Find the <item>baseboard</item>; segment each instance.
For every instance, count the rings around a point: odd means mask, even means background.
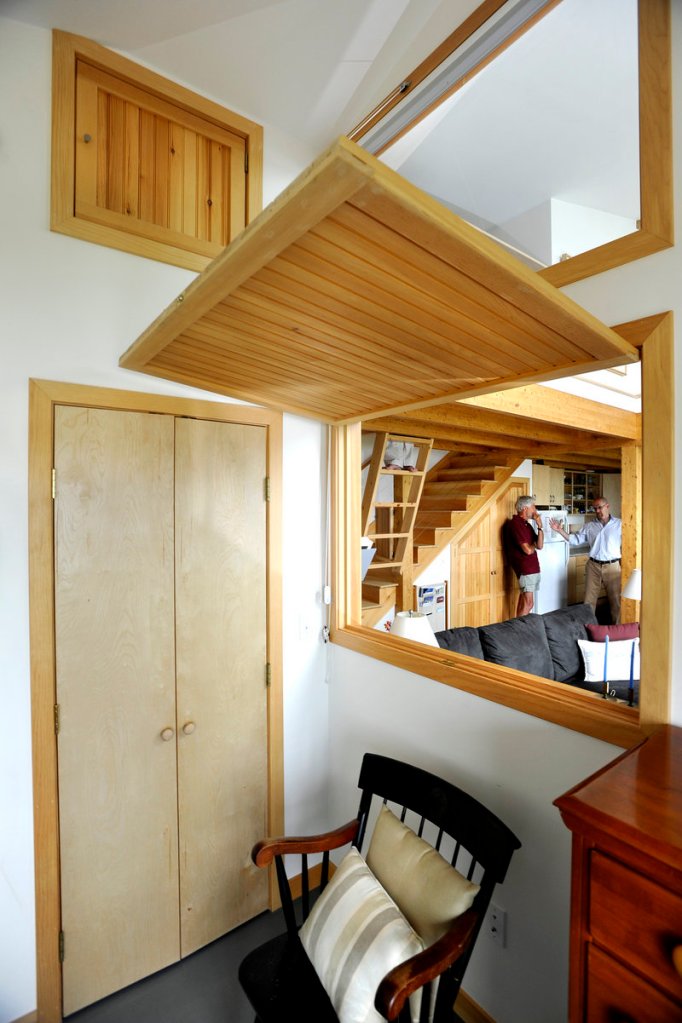
[[[320,885],[322,865],[321,862],[309,868],[308,874],[309,876],[309,888],[311,892]],[[289,878],[291,893],[294,900],[301,896],[302,888],[301,874]],[[330,860],[329,867],[329,878],[331,879],[336,869],[335,864]],[[23,1021],[18,1022],[23,1023]]]
[[[460,989],[459,994],[455,1003],[455,1011],[464,1023],[496,1023],[496,1021],[464,991]]]

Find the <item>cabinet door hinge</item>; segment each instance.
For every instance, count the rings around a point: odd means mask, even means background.
[[[52,467],[51,476],[51,494],[53,501],[56,497],[56,469]]]
[[[58,947],[59,961],[64,962],[64,931],[60,929],[58,943]]]
[[[271,486],[270,477],[266,477],[264,481],[264,489],[265,501],[270,501],[271,497]]]
[[[55,703],[54,708],[54,724],[55,734],[59,736],[60,728],[60,705]]]
[[[265,670],[265,677],[266,687],[270,687],[272,675],[271,665],[270,663],[266,663]]]

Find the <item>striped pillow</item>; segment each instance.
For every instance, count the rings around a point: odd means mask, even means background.
[[[318,899],[299,933],[301,941],[333,1005],[341,1023],[382,1023],[382,1018],[374,1007],[374,999],[379,983],[392,968],[424,949],[423,943],[407,922],[396,905],[379,884],[356,849],[352,848],[345,856],[331,881]],[[411,1000],[416,1014],[420,1007]]]

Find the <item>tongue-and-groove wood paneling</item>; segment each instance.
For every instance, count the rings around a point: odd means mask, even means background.
[[[123,355],[120,365],[339,424],[439,402],[637,359],[636,349],[465,222],[348,140],[339,139],[217,258]]]

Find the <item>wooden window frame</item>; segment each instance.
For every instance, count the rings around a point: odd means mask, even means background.
[[[641,685],[639,706],[631,708],[573,687],[486,662],[400,639],[361,625],[360,534],[361,482],[361,424],[333,428],[332,453],[332,569],[333,595],[331,638],[337,644],[411,672],[628,749],[670,719],[672,660],[673,537],[668,526],[673,519],[674,483],[674,418],[673,315],[669,312],[613,327],[621,336],[640,349],[642,362],[642,502],[641,506],[643,586],[641,625]]]
[[[76,210],[76,104],[77,62],[81,60],[155,97],[243,139],[248,163],[246,179],[245,216],[247,225],[262,210],[263,130],[260,125],[86,38],[53,29],[52,61],[52,89],[51,230],[81,239],[200,272],[214,257],[155,238],[78,217]]]
[[[223,403],[32,379],[29,384],[29,591],[35,870],[36,904],[37,994],[38,1016],[45,1023],[59,1023],[62,1019],[62,976],[59,958],[60,898],[57,744],[54,714],[55,701],[54,552],[52,477],[54,439],[54,410],[56,405],[78,405],[107,409],[163,414],[262,427],[267,431],[267,470],[271,485],[266,519],[268,559],[267,584],[267,658],[272,670],[267,692],[268,766],[268,833],[279,834],[284,831],[281,548],[282,413],[241,404]],[[269,880],[270,909],[280,904],[273,872]]]
[[[670,247],[674,244],[674,214],[672,136],[672,82],[671,9],[670,0],[638,0],[639,52],[639,152],[640,178],[640,226],[636,231],[538,271],[540,275],[558,288]],[[506,0],[485,1],[347,135],[351,140],[359,143],[366,134],[402,101],[504,4]],[[547,5],[533,19],[427,109],[412,120],[395,138],[401,137],[451,94],[472,78],[521,34],[561,0],[548,0]]]

